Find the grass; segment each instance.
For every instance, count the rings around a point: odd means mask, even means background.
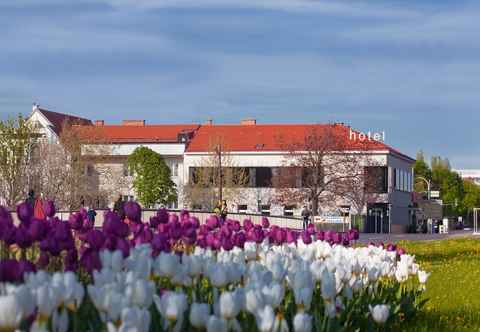
[[[427,289],[425,295],[429,300],[424,310],[416,319],[405,326],[405,331],[480,331],[480,239],[464,238],[438,241],[424,241],[420,242],[408,241],[400,242],[399,245],[405,248],[407,252],[415,255],[416,259],[423,269],[432,273],[427,283]]]

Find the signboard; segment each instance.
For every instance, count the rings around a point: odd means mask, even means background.
[[[322,215],[320,216],[315,216],[314,218],[314,222],[317,223],[340,224],[347,223],[348,223],[348,219],[345,218],[341,216],[332,216]]]
[[[430,191],[430,198],[439,198],[440,196],[440,191]]]
[[[348,217],[350,213],[350,205],[341,205],[339,208],[340,213],[342,217]]]

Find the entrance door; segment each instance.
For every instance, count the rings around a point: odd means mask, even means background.
[[[366,232],[371,233],[389,233],[389,217],[387,213],[387,207],[382,204],[373,204],[368,208],[367,225]]]
[[[383,210],[381,209],[377,209],[377,208],[371,210],[371,217],[373,225],[373,233],[382,233],[384,232],[383,227],[383,218],[384,220]]]

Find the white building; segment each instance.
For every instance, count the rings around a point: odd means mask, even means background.
[[[456,172],[464,179],[468,179],[479,185],[480,185],[480,169],[462,169],[458,170],[453,170]]]
[[[252,119],[243,121],[238,125],[215,125],[211,122],[206,124],[150,125],[141,120],[125,120],[119,125],[108,125],[100,120],[93,122],[85,119],[77,118],[87,122],[81,123],[89,127],[94,126],[101,132],[102,140],[90,146],[108,146],[110,153],[108,161],[102,160],[102,165],[94,165],[98,168],[105,167],[116,170],[117,176],[124,176],[130,184],[133,179],[125,166],[128,155],[138,146],[146,146],[162,155],[171,169],[173,179],[179,190],[179,201],[171,207],[187,207],[182,194],[182,188],[191,181],[191,172],[203,162],[211,153],[210,143],[212,137],[220,136],[228,149],[228,155],[234,166],[249,170],[249,182],[232,201],[228,202],[230,208],[236,212],[259,213],[274,215],[299,215],[302,204],[293,205],[282,205],[272,199],[274,189],[271,184],[272,174],[284,166],[289,153],[278,137],[291,137],[302,138],[309,129],[322,125],[275,125],[271,124],[261,125]],[[413,167],[414,160],[407,156],[379,141],[371,141],[366,149],[356,150],[354,143],[344,152],[358,157],[358,165],[368,171],[364,162],[367,158],[376,160],[375,171],[381,184],[375,196],[375,200],[369,202],[361,212],[352,209],[352,213],[368,215],[364,231],[373,232],[402,232],[410,222],[412,213]],[[32,115],[43,127],[54,132],[58,124],[44,116],[45,110],[38,110]],[[131,185],[120,188],[111,188],[112,195],[122,194],[127,199],[136,197]],[[341,124],[323,125],[345,133],[346,140],[351,132],[350,128]],[[110,179],[104,177],[98,185],[109,186]],[[320,206],[323,213],[332,207]],[[346,204],[340,201],[332,205]]]

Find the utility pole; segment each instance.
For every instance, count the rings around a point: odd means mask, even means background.
[[[431,198],[431,181],[423,177],[419,176],[415,179],[418,179],[424,181],[427,185],[427,199],[430,200]]]

